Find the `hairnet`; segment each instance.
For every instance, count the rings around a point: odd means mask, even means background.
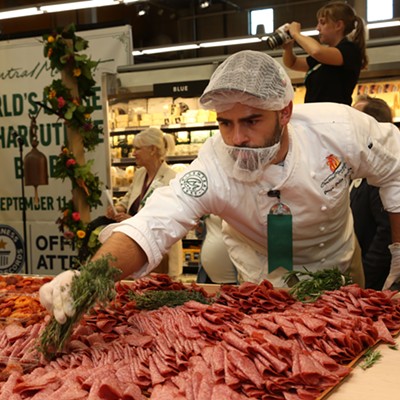
[[[223,111],[229,109],[236,103],[246,104],[253,107],[268,110],[280,110],[287,106],[293,98],[293,89],[290,79],[284,69],[278,62],[268,55],[264,53],[250,50],[246,50],[234,54],[227,58],[215,71],[211,77],[209,83],[200,99],[201,106],[206,109],[214,109],[217,111]]]

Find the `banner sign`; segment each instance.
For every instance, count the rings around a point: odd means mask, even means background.
[[[54,179],[54,167],[62,146],[65,142],[66,134],[64,123],[55,116],[46,114],[42,110],[37,117],[38,150],[46,155],[49,178],[49,185],[38,186],[39,202],[35,203],[33,186],[22,187],[21,171],[23,158],[31,149],[29,142],[30,115],[36,115],[39,109],[37,102],[43,102],[43,89],[55,79],[61,79],[60,72],[51,72],[49,60],[44,57],[41,37],[0,41],[0,164],[1,168],[0,183],[0,273],[57,274],[63,270],[71,268],[73,257],[76,252],[67,242],[58,228],[56,221],[60,215],[59,209],[72,198],[70,180]],[[103,73],[116,73],[118,66],[132,63],[132,42],[130,25],[118,27],[80,32],[76,34],[89,41],[89,48],[83,52],[94,60],[102,60],[94,74],[94,78],[98,84],[94,89],[95,93],[89,101],[95,110],[92,115],[94,122],[103,127],[104,112],[101,85],[101,77]],[[101,182],[106,186],[108,178],[107,174],[109,161],[104,141],[91,152],[85,154],[86,161],[94,160],[92,171],[99,176]],[[92,218],[104,213],[105,207],[100,207],[91,214]],[[15,132],[24,139],[24,145],[21,150]],[[26,202],[25,218],[23,218],[23,190]],[[102,202],[107,205],[105,197]]]

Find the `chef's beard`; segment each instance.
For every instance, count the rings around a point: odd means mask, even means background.
[[[280,149],[281,145],[280,141],[282,134],[284,128],[279,126],[278,122],[277,122],[274,129],[274,134],[271,140],[265,143],[265,147],[252,148],[250,147],[239,147],[226,145],[222,140],[222,151],[221,160],[225,167],[228,174],[241,181],[252,182],[258,180],[267,166],[271,165]]]

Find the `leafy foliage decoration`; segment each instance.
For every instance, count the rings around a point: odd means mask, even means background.
[[[76,81],[78,96],[73,96],[70,89],[65,85],[61,79],[54,79],[49,86],[44,87],[44,109],[46,113],[56,115],[69,127],[77,130],[82,139],[83,147],[88,151],[92,151],[101,141],[102,129],[94,123],[91,115],[94,110],[88,99],[95,94],[94,87],[96,83],[92,75],[100,62],[92,60],[86,55],[79,52],[88,49],[88,41],[75,34],[75,26],[72,24],[66,28],[49,34],[43,34],[42,39],[44,56],[49,59],[52,72],[72,71],[72,75]],[[87,202],[91,210],[101,205],[101,183],[98,177],[91,172],[93,160],[88,161],[85,165],[79,165],[74,155],[68,148],[68,142],[62,146],[61,152],[55,164],[54,177],[64,180],[68,178],[71,182],[73,189],[80,188],[84,191]],[[75,244],[79,250],[85,235],[85,225],[81,218],[79,210],[75,210],[73,201],[69,200],[61,209],[62,214],[56,222],[66,238]]]

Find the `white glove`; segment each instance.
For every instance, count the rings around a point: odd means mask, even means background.
[[[70,288],[73,277],[80,274],[80,272],[76,270],[68,270],[59,274],[51,281],[41,286],[39,291],[40,301],[43,306],[51,313],[53,313],[54,317],[61,324],[65,324],[67,317],[71,317],[74,315],[75,311],[73,300],[70,293]]]
[[[387,278],[383,287],[383,290],[390,289],[393,284],[398,280],[400,279],[400,243],[394,243],[389,246],[389,248],[392,256],[390,270],[389,274]]]

